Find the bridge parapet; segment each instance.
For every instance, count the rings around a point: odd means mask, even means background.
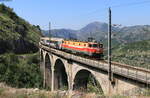
[[[116,62],[112,62],[112,71],[114,75],[115,78],[115,74],[117,76],[119,76],[129,79],[142,83],[148,85],[150,85],[150,70],[144,69],[145,68],[140,68],[128,65],[122,64],[120,64]],[[95,68],[99,70],[101,70],[107,72],[109,67],[106,61],[102,61],[94,60],[89,59],[74,55],[75,54],[72,54],[59,50],[51,48],[47,46],[45,46],[40,43],[39,42],[39,47],[54,54],[71,61],[83,64],[88,66],[89,67]]]

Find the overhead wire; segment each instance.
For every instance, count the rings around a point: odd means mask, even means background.
[[[106,2],[106,6],[109,6],[107,7],[106,7],[92,11],[85,14],[82,14],[82,16],[84,15],[88,16],[86,15],[92,15],[90,14],[96,13],[101,11],[108,10],[109,7],[113,8],[126,7],[130,6],[139,5],[143,4],[150,3],[150,0],[144,0],[146,1],[134,2],[126,3],[122,4],[112,5]],[[107,0],[109,1],[111,0]]]
[[[111,0],[106,0],[105,3],[106,7],[100,8],[102,9],[97,9],[93,11],[85,13],[86,14],[82,14],[78,15],[80,14],[74,16],[75,18],[79,18],[83,17],[84,18],[88,18],[92,16],[93,15],[97,14],[102,17],[107,15],[107,11],[109,7],[114,8],[126,7],[130,6],[139,5],[146,4],[150,3],[150,0],[140,1],[135,2],[125,3],[120,4],[112,5]]]
[[[134,2],[124,4],[112,5],[111,7],[115,8],[113,7],[119,7],[128,6],[139,5],[143,4],[150,3],[150,0],[145,0],[147,1]]]
[[[104,7],[100,9],[95,10],[90,12],[84,13],[86,14],[82,14],[78,15],[80,14],[74,16],[76,19],[81,18],[79,19],[83,18],[86,19],[84,18],[88,18],[96,14],[97,14],[101,17],[107,16],[107,11],[109,6],[110,7],[113,9],[114,8],[118,8],[131,6],[138,5],[146,4],[150,3],[150,0],[141,1],[133,2],[119,4],[115,4],[113,5],[111,1],[112,0],[107,0],[105,1],[106,7]]]

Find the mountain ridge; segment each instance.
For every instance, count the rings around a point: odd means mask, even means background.
[[[113,43],[117,45],[117,44],[121,44],[124,43],[122,44],[129,43],[139,41],[145,40],[149,40],[150,38],[150,25],[137,25],[133,26],[127,26],[119,28],[119,27],[112,26],[112,37]],[[76,37],[76,39],[81,40],[86,40],[89,38],[87,37],[92,37],[96,39],[98,41],[100,41],[105,44],[106,47],[107,41],[108,24],[107,23],[95,21],[95,22],[90,23],[82,28],[78,30],[66,29],[65,30],[66,32],[71,34],[72,35]],[[70,35],[68,34],[64,35],[63,37],[68,39],[69,38],[67,35]],[[59,29],[55,30],[57,29],[51,31],[55,34],[55,31],[59,31],[61,29]],[[63,35],[61,31],[59,33],[57,32],[58,35],[61,34]],[[55,37],[57,37],[56,35]]]

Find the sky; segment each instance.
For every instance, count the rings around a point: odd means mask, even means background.
[[[77,30],[80,29],[89,23],[97,21],[102,22],[108,22],[108,8],[111,7],[112,11],[112,23],[115,24],[120,24],[123,26],[141,25],[145,25],[150,24],[150,11],[149,13],[150,7],[150,0],[13,0],[9,2],[1,2],[8,6],[14,9],[14,13],[15,11],[19,16],[23,18],[32,24],[36,25],[40,25],[41,29],[48,30],[48,25],[50,21],[51,23],[51,28],[53,29],[57,29],[64,28]]]

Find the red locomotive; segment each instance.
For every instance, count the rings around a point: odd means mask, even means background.
[[[64,40],[62,44],[62,49],[70,50],[72,52],[78,53],[86,55],[93,57],[99,57],[103,56],[103,44],[98,43],[94,42],[84,42],[76,41],[68,40]]]

